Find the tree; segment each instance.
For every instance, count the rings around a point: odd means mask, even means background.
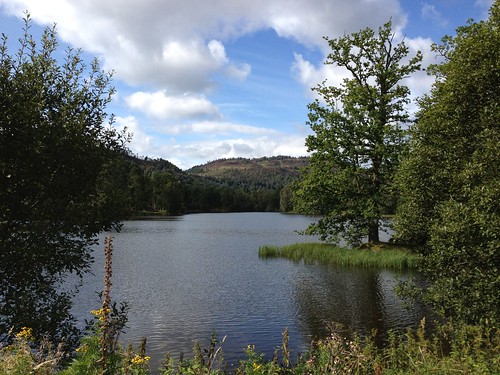
[[[444,62],[429,71],[438,77],[430,93],[421,99],[417,122],[411,131],[412,139],[408,156],[402,164],[397,179],[401,194],[401,201],[396,218],[397,239],[416,245],[419,252],[424,255],[423,268],[432,285],[425,293],[429,301],[444,314],[473,323],[488,319],[498,322],[500,318],[498,294],[500,279],[498,272],[500,245],[500,153],[498,147],[500,143],[500,4],[497,0],[492,7],[488,21],[469,24],[458,29],[455,37],[444,37],[442,45],[434,45],[434,50],[443,56]]]
[[[295,207],[300,212],[324,215],[317,224],[310,226],[307,232],[320,235],[322,239],[337,242],[341,236],[351,243],[358,243],[367,235],[369,242],[379,242],[379,228],[386,198],[390,197],[394,173],[399,163],[406,140],[403,126],[410,121],[406,106],[409,101],[409,89],[400,83],[406,77],[420,68],[421,52],[407,61],[408,49],[403,40],[395,45],[394,36],[389,22],[378,30],[378,35],[370,28],[335,39],[326,38],[332,51],[324,64],[335,65],[346,69],[350,75],[339,87],[330,86],[323,82],[313,89],[323,101],[317,99],[309,105],[308,123],[315,134],[306,138],[306,145],[312,154],[309,166],[294,190]]]
[[[80,51],[68,50],[63,63],[59,64],[55,56],[58,46],[55,27],[45,28],[39,47],[29,32],[30,19],[28,14],[17,54],[9,55],[7,37],[3,34],[0,49],[0,340],[6,339],[10,328],[17,332],[24,326],[32,328],[38,339],[45,335],[54,340],[75,338],[76,332],[70,310],[73,291],[63,285],[70,273],[82,275],[92,262],[91,245],[95,244],[97,234],[119,224],[119,220],[111,202],[96,188],[103,168],[123,146],[126,136],[115,131],[105,109],[114,91],[110,84],[111,75],[100,70],[96,59],[88,69],[82,61]]]

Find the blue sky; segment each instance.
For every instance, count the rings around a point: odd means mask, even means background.
[[[37,36],[45,26],[56,23],[62,51],[67,45],[83,49],[85,59],[100,58],[103,69],[115,71],[113,83],[118,91],[107,111],[116,115],[116,127],[126,127],[133,136],[129,148],[136,155],[167,159],[183,169],[220,158],[286,155],[297,156],[307,155],[304,141],[310,130],[307,126],[307,104],[314,99],[310,88],[327,78],[332,85],[339,84],[346,72],[322,64],[329,49],[322,36],[333,38],[368,27],[377,28],[391,18],[397,37],[404,37],[411,51],[421,50],[424,54],[424,65],[437,61],[429,46],[447,34],[451,35],[470,18],[477,20],[485,19],[493,0],[204,0],[80,0],[0,0],[0,31],[8,35],[11,54],[16,51],[25,9],[29,11],[34,23],[32,33]],[[405,80],[415,98],[429,90],[433,79],[420,72]]]

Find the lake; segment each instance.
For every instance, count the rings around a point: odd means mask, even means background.
[[[408,311],[392,290],[399,277],[405,277],[409,274],[385,270],[346,268],[328,265],[309,265],[284,259],[259,259],[258,250],[261,245],[282,245],[300,242],[312,242],[315,238],[299,235],[294,231],[305,229],[315,218],[277,213],[222,213],[218,214],[193,214],[156,220],[126,221],[120,233],[112,233],[114,240],[112,288],[112,300],[129,302],[130,308],[128,328],[121,341],[137,345],[143,336],[147,337],[147,352],[152,357],[151,368],[157,369],[167,350],[177,361],[181,352],[191,357],[194,340],[198,339],[203,346],[209,342],[211,332],[215,330],[219,338],[226,337],[223,347],[225,361],[235,365],[249,343],[269,358],[281,342],[284,329],[288,327],[293,359],[300,352],[305,352],[313,339],[328,335],[327,322],[339,322],[354,330],[366,333],[375,328],[380,331],[415,326],[424,315],[424,308],[417,306]],[[90,318],[89,310],[99,307],[96,292],[103,290],[103,245],[95,253],[94,275],[84,277],[84,285],[75,300],[74,313],[80,321]]]

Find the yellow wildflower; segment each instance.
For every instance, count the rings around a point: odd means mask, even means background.
[[[84,345],[80,346],[75,349],[77,353],[78,352],[82,352],[85,353],[87,351],[87,347],[84,343]]]
[[[106,313],[109,313],[110,311],[110,309],[109,308],[105,309],[103,308],[101,308],[97,310],[91,310],[90,313],[96,316],[101,317]]]
[[[20,339],[24,339],[29,340],[33,339],[32,330],[32,328],[24,327],[22,327],[20,332],[16,334],[16,338]]]
[[[136,355],[135,357],[131,359],[131,362],[134,364],[139,364],[146,363],[150,360],[150,356],[144,356]]]

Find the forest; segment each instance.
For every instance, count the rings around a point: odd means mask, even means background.
[[[296,158],[285,156],[267,157],[256,159],[235,158],[218,160],[183,171],[165,159],[139,158],[123,153],[118,157],[108,163],[102,173],[99,185],[101,194],[111,197],[116,206],[125,216],[158,215],[174,215],[198,212],[247,212],[258,211],[263,212],[280,211],[280,196],[282,189],[298,178],[301,170],[307,163],[307,157]]]

